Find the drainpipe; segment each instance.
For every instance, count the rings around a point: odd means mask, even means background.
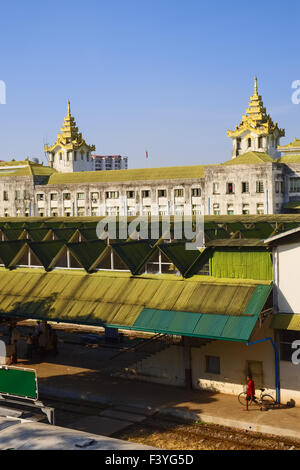
[[[268,188],[266,191],[266,211],[268,215],[269,213],[269,208],[268,193]]]
[[[208,197],[208,215],[210,215],[210,197]]]
[[[249,343],[250,342],[245,343],[249,346],[269,340],[271,343],[274,351],[275,357],[275,374],[276,394],[276,401],[279,405],[280,403],[280,388],[279,369],[279,360],[278,351],[271,337],[266,337],[266,338],[259,340],[254,341]]]

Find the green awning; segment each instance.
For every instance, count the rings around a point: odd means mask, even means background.
[[[272,289],[271,282],[255,281],[240,282],[229,280],[215,281],[199,280],[183,280],[175,276],[156,278],[149,276],[134,277],[128,273],[110,273],[98,272],[90,274],[79,270],[56,270],[48,272],[38,268],[21,268],[11,271],[0,267],[0,315],[7,317],[28,318],[43,320],[111,327],[149,332],[163,332],[169,334],[185,335],[237,341],[247,341],[250,336],[259,315]],[[29,246],[37,243],[30,242]]]
[[[243,313],[237,316],[221,314],[206,314],[181,311],[152,309],[144,308],[134,323],[131,329],[143,331],[166,334],[190,336],[204,338],[223,340],[248,342],[258,318],[263,308],[272,289],[272,285],[266,286],[259,285],[255,289]]]

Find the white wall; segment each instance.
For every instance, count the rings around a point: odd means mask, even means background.
[[[278,311],[284,313],[300,313],[300,300],[299,277],[300,253],[300,243],[285,245],[277,247],[277,270],[278,268],[277,277],[277,293]]]

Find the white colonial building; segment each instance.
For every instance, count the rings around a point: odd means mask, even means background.
[[[297,139],[287,146],[278,146],[280,137],[284,136],[284,131],[267,115],[257,88],[257,80],[255,79],[254,93],[250,100],[246,115],[242,119],[242,123],[233,131],[227,131],[233,142],[233,158],[218,164],[207,164],[188,166],[139,169],[121,169],[128,164],[122,156],[94,156],[90,153],[96,149],[93,145],[88,145],[79,132],[74,119],[71,115],[70,104],[61,130],[54,145],[45,147],[49,160],[49,166],[44,166],[29,160],[22,161],[0,162],[0,216],[73,216],[138,215],[194,215],[202,213],[211,215],[268,214],[300,210],[300,143]]]

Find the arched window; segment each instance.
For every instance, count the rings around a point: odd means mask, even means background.
[[[251,138],[248,138],[248,148],[251,147]]]

